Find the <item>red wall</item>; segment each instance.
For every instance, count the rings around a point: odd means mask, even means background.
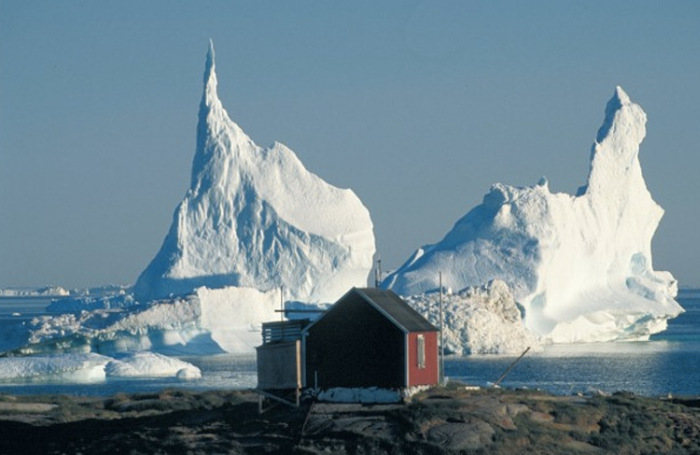
[[[438,332],[417,332],[408,334],[408,347],[409,357],[408,361],[409,377],[408,386],[428,385],[434,385],[438,384],[439,378],[438,367]],[[425,368],[418,368],[417,355],[417,339],[418,335],[423,335],[425,342]]]

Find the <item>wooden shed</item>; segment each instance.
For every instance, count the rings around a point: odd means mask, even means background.
[[[439,378],[438,343],[438,329],[428,321],[392,291],[372,288],[353,288],[335,303],[329,310],[303,330],[303,366],[302,379],[304,386],[322,390],[333,388],[364,388],[375,387],[391,389],[401,389],[417,386],[438,384]]]
[[[257,363],[258,391],[261,395],[281,401],[298,405],[300,393],[302,386],[302,354],[302,331],[309,323],[308,319],[294,320],[263,323],[262,330],[263,345],[256,347]],[[262,412],[262,400],[259,408]]]

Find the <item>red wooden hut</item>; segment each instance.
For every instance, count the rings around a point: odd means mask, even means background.
[[[439,378],[438,345],[438,329],[391,291],[372,288],[353,288],[341,298],[326,312],[303,330],[303,356],[302,379],[305,387],[311,387],[322,390],[333,388],[363,388],[374,387],[395,389],[438,384]]]

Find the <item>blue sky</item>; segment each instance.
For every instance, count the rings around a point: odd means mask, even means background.
[[[352,188],[371,211],[384,268],[398,267],[416,247],[439,240],[497,182],[530,186],[546,175],[552,190],[573,193],[587,178],[590,148],[616,84],[648,113],[647,136],[639,155],[649,191],[666,212],[653,241],[654,269],[672,271],[682,286],[700,285],[700,13],[700,3],[694,1],[488,2],[359,1],[347,2],[309,1],[46,1],[0,0],[0,287],[52,284],[76,287],[133,282],[156,253],[168,229],[174,208],[188,188],[205,56],[209,37],[216,45],[219,94],[230,115],[259,145],[280,141],[294,150],[307,168],[334,185]]]

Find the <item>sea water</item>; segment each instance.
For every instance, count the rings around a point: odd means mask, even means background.
[[[546,346],[543,352],[526,354],[500,383],[500,387],[540,389],[558,394],[627,391],[646,396],[689,395],[700,395],[700,290],[681,290],[677,299],[686,311],[676,318],[669,321],[668,329],[645,342],[617,342]],[[180,358],[197,366],[202,372],[202,378],[187,381],[171,378],[108,378],[99,382],[78,384],[53,381],[10,383],[0,383],[0,393],[24,394],[64,393],[68,394],[106,396],[121,393],[155,392],[167,388],[180,388],[193,390],[254,388],[257,382],[255,357],[227,354],[207,356],[189,356]],[[518,357],[496,356],[446,357],[445,374],[449,379],[485,387],[493,385]],[[0,298],[0,321],[29,318],[42,313],[50,300],[39,298]]]
[[[638,342],[615,342],[548,345],[542,353],[527,353],[500,383],[501,387],[542,389],[558,394],[625,391],[647,396],[690,395],[700,395],[700,301],[700,290],[680,290],[677,300],[686,311],[669,322],[667,331],[651,336],[650,341]],[[445,373],[447,377],[471,384],[483,386],[493,385],[518,357],[470,356],[445,359]]]

